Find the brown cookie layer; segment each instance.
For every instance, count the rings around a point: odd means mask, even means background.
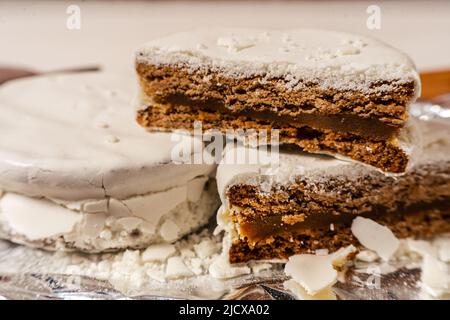
[[[271,177],[262,175],[250,183],[236,183],[226,188],[226,194],[229,218],[236,227],[237,236],[230,252],[230,261],[239,262],[254,259],[285,258],[292,254],[305,252],[323,247],[332,250],[339,249],[342,245],[357,244],[349,229],[353,220],[357,216],[367,217],[387,226],[400,237],[425,236],[450,231],[450,162],[446,160],[418,163],[412,170],[401,176],[394,177],[370,170],[360,174],[356,167],[350,172],[344,171],[330,175],[325,174],[312,177],[300,175],[290,177],[290,181],[285,183],[275,182],[270,183]]]
[[[151,130],[161,130],[184,129],[190,131],[194,130],[194,121],[201,121],[203,130],[217,129],[224,133],[230,129],[236,130],[240,129],[249,130],[266,130],[270,136],[271,129],[279,129],[279,142],[283,144],[295,145],[306,151],[314,153],[322,153],[339,154],[373,166],[387,172],[400,173],[405,171],[408,161],[408,155],[398,145],[395,139],[384,140],[377,138],[368,138],[349,133],[342,133],[326,129],[315,129],[308,126],[294,127],[287,124],[282,125],[266,120],[258,120],[245,116],[236,117],[232,115],[203,110],[184,105],[158,104],[153,105],[138,111],[137,120],[139,124]]]
[[[331,253],[350,244],[361,247],[357,239],[352,235],[350,225],[334,225],[333,228],[328,227],[308,229],[299,234],[281,234],[272,238],[265,242],[259,242],[255,245],[251,245],[243,239],[238,239],[233,242],[229,251],[229,259],[231,263],[246,262],[252,260],[277,259],[287,259],[290,255],[305,253],[310,253],[318,249],[328,249]],[[394,214],[381,216],[373,220],[388,227],[399,238],[417,237],[422,238],[432,237],[440,234],[444,234],[450,232],[450,206],[445,209],[436,209],[422,210],[418,212],[412,212],[408,214]]]
[[[352,115],[365,119],[373,119],[380,123],[396,126],[401,126],[407,118],[406,106],[414,97],[415,86],[413,82],[395,86],[393,90],[384,89],[385,83],[381,81],[372,84],[375,93],[325,88],[316,83],[302,83],[297,90],[289,89],[284,79],[268,79],[263,75],[254,76],[245,78],[228,76],[223,74],[203,69],[191,70],[188,66],[154,65],[142,63],[138,63],[136,67],[144,94],[158,102],[165,103],[174,103],[173,98],[182,96],[185,100],[201,104],[207,101],[213,101],[224,106],[233,112],[250,111],[255,113],[266,112],[290,118],[291,122],[300,120],[305,115],[325,116],[330,115]]]

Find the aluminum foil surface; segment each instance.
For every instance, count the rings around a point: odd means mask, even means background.
[[[105,266],[101,259],[112,259],[114,254],[100,255],[85,255],[78,253],[68,253],[48,252],[11,243],[0,239],[0,298],[7,299],[255,299],[259,300],[272,299],[297,299],[292,293],[284,289],[283,283],[287,278],[283,271],[284,265],[280,263],[258,265],[249,271],[228,279],[219,279],[210,275],[207,270],[200,270],[198,274],[174,279],[159,279],[142,275],[142,269],[134,270],[132,265],[122,270],[111,270],[110,266]],[[341,275],[338,282],[332,287],[338,299],[427,299],[432,298],[421,285],[421,266],[414,257],[406,256],[389,263],[355,261]],[[432,103],[417,103],[412,108],[411,113],[422,120],[438,120],[450,124],[450,109]],[[90,268],[95,264],[96,272],[91,275],[82,268]],[[122,258],[125,262],[133,259],[133,252]],[[212,234],[214,228],[210,228],[205,231]],[[108,269],[102,274],[102,268]]]

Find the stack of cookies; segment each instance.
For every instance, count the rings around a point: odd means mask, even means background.
[[[225,134],[234,129],[245,133],[236,137],[243,145],[229,141],[224,156],[242,151],[249,136],[264,131],[267,137],[278,137],[263,143],[279,146],[277,165],[220,163],[216,176],[222,203],[217,222],[227,232],[229,261],[243,262],[255,259],[284,259],[292,255],[324,248],[333,251],[350,244],[360,245],[351,227],[355,217],[369,218],[390,228],[397,237],[426,237],[450,231],[450,159],[449,124],[416,119],[408,114],[420,91],[420,80],[414,65],[405,54],[379,41],[369,38],[345,33],[307,29],[294,30],[220,29],[212,28],[177,34],[153,41],[142,47],[136,54],[136,69],[139,77],[141,90],[137,122],[150,131],[171,131],[183,129],[193,134],[196,123],[200,122],[204,130],[215,129]]]
[[[345,33],[307,29],[278,31],[209,28],[172,35],[146,44],[136,53],[136,68],[140,84],[138,114],[133,107],[135,85],[129,77],[99,72],[40,76],[8,82],[0,87],[0,236],[14,241],[52,250],[75,250],[99,252],[131,248],[145,248],[156,243],[173,243],[208,223],[222,202],[216,218],[219,228],[225,231],[225,250],[231,263],[268,259],[285,259],[296,254],[325,249],[332,252],[349,245],[359,246],[372,239],[373,225],[389,227],[392,237],[378,240],[386,249],[393,237],[427,237],[450,232],[450,124],[441,119],[416,118],[410,114],[420,90],[419,76],[411,60],[403,53],[374,39]],[[216,164],[205,160],[204,137],[195,136],[198,123],[204,131],[214,130],[220,137],[227,136],[225,150],[215,151]],[[180,149],[186,154],[176,157]]]

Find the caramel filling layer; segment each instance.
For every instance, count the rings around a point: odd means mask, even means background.
[[[377,119],[371,118],[365,118],[352,114],[320,115],[302,112],[295,116],[279,114],[278,112],[265,110],[260,111],[254,110],[233,110],[226,107],[222,100],[207,99],[195,100],[181,94],[176,94],[156,98],[155,101],[159,103],[166,103],[176,105],[183,105],[202,110],[212,112],[218,112],[229,115],[237,116],[243,116],[259,120],[267,121],[277,125],[284,126],[299,127],[308,126],[317,129],[326,129],[342,133],[352,133],[360,136],[386,140],[397,134],[400,128],[395,126],[384,123]]]
[[[262,218],[255,218],[251,220],[237,222],[239,226],[238,230],[240,237],[245,238],[248,243],[256,243],[272,237],[288,234],[296,235],[301,233],[306,230],[320,228],[328,228],[331,224],[338,225],[350,225],[352,221],[356,216],[355,214],[341,214],[337,215],[330,212],[326,214],[312,214],[297,222],[289,223],[289,219],[285,219],[290,215],[276,215],[266,216]],[[450,199],[446,199],[431,203],[421,203],[417,204],[391,212],[388,207],[379,206],[375,207],[371,212],[360,215],[369,218],[376,219],[384,215],[407,214],[423,210],[432,209],[450,210]],[[240,217],[236,217],[238,221]]]

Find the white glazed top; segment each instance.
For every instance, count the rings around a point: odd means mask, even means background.
[[[214,167],[207,165],[181,165],[171,162],[171,150],[179,141],[171,141],[171,133],[149,133],[136,124],[133,102],[135,95],[136,80],[130,76],[99,73],[85,73],[81,74],[45,76],[13,81],[0,87],[0,189],[16,192],[30,196],[39,196],[64,200],[74,200],[102,198],[106,195],[119,199],[151,192],[163,191],[169,188],[182,185],[198,175],[208,174]],[[189,145],[193,144],[193,138],[184,137],[181,143]]]
[[[330,156],[314,154],[314,155],[302,152],[273,152],[270,158],[265,156],[267,152],[229,143],[224,150],[224,158],[218,167],[216,176],[218,189],[223,203],[225,199],[224,195],[228,186],[244,183],[244,184],[257,185],[263,190],[267,187],[269,192],[273,183],[280,184],[289,184],[298,176],[316,177],[318,178],[330,176],[334,172],[343,172],[348,167],[349,169],[357,167],[354,162],[348,161],[342,161]],[[249,154],[254,153],[253,159],[258,159],[250,163],[233,163],[234,156],[228,157],[232,154]],[[252,158],[246,156],[245,161]]]
[[[419,76],[412,61],[403,53],[377,40],[368,37],[340,32],[312,29],[277,30],[217,28],[195,30],[171,35],[147,43],[137,53],[137,61],[154,64],[188,65],[191,69],[202,68],[210,68],[234,76],[262,75],[269,77],[283,77],[288,87],[292,89],[301,88],[300,80],[316,82],[325,87],[360,90],[370,92],[374,90],[369,85],[375,81],[394,81],[392,85],[384,85],[375,90],[390,90],[393,86],[409,81],[414,81],[419,88]]]

